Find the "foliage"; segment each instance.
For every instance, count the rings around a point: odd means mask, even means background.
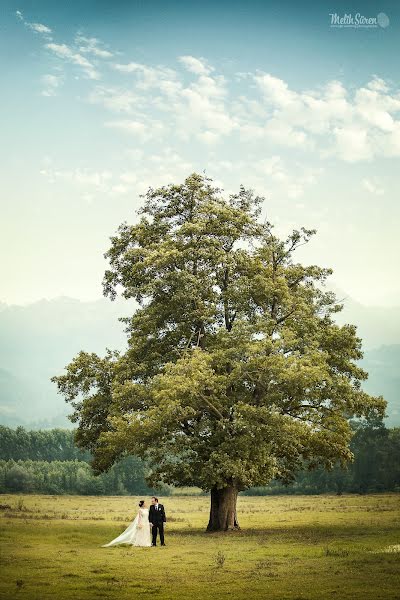
[[[31,431],[18,426],[15,430],[0,425],[0,490],[4,492],[35,492],[57,494],[126,494],[155,492],[155,488],[149,488],[145,481],[145,476],[149,468],[140,458],[131,456],[125,458],[114,465],[110,471],[96,478],[88,464],[91,458],[90,452],[79,450],[75,443],[73,431],[60,429]],[[169,493],[168,485],[156,488],[165,494]]]
[[[153,494],[157,490],[148,487],[145,482],[145,469],[142,461],[134,457],[128,457],[107,472],[95,477],[88,463],[76,460],[70,461],[34,461],[30,460],[8,461],[0,460],[0,493],[14,493],[21,492],[28,493],[63,494],[102,495]],[[171,492],[168,487],[164,486],[157,491],[167,495]]]
[[[341,468],[340,464],[336,463],[330,471],[320,468],[310,471],[301,469],[296,475],[296,481],[286,486],[278,481],[273,481],[268,487],[251,488],[243,493],[250,495],[288,494],[321,494],[329,492],[344,493],[366,493],[388,491],[400,492],[400,428],[386,429],[382,423],[360,422],[353,422],[352,426],[355,432],[350,445],[351,450],[354,455],[354,461],[345,468]]]
[[[368,374],[355,363],[363,356],[355,325],[336,326],[332,316],[342,308],[333,294],[322,289],[331,269],[294,262],[297,248],[309,242],[315,231],[301,228],[282,240],[273,234],[273,225],[259,220],[263,199],[244,187],[225,200],[207,177],[193,173],[183,184],[148,190],[136,225],[121,224],[105,256],[111,262],[103,281],[104,294],[114,299],[120,287],[125,298],[134,298],[141,306],[131,318],[125,318],[128,347],[124,354],[108,349],[104,358],[81,351],[66,368],[66,374],[51,378],[74,408],[72,420],[78,424],[76,440],[80,447],[91,451],[96,472],[105,471],[121,457],[131,454],[149,461],[153,471],[147,480],[154,485],[160,481],[175,485],[195,485],[207,490],[233,486],[239,490],[268,484],[273,478],[289,483],[302,466],[332,468],[338,460],[343,467],[353,456],[349,446],[352,434],[349,419],[353,417],[382,417],[386,404],[382,397],[372,397],[360,389]]]
[[[7,455],[1,457],[9,460],[0,461],[0,492],[34,492],[58,494],[141,494],[154,493],[145,483],[147,468],[141,459],[134,457],[128,457],[114,465],[108,473],[104,473],[95,478],[87,464],[80,461],[58,461],[59,452],[43,449],[39,454],[45,454],[51,462],[30,460],[31,437],[37,435],[39,439],[52,440],[52,431],[42,432],[1,428],[7,443]],[[381,421],[351,421],[354,434],[349,447],[354,455],[354,461],[343,469],[338,462],[330,471],[320,467],[313,470],[301,469],[295,473],[295,481],[287,485],[278,480],[274,480],[267,486],[250,488],[242,493],[249,495],[302,494],[321,494],[330,492],[343,493],[364,493],[384,491],[400,491],[400,428],[386,429]],[[174,495],[197,495],[201,490],[192,488],[177,488],[171,491],[166,485],[157,491],[166,495],[173,491]],[[64,436],[73,443],[73,432],[65,429]],[[54,432],[60,437],[61,429]],[[23,456],[25,460],[18,460],[18,456]],[[40,435],[46,432],[46,437]]]
[[[77,447],[74,440],[74,434],[72,430],[54,428],[49,430],[28,430],[21,426],[14,429],[0,425],[0,457],[4,460],[37,460],[50,461],[79,460],[87,462],[90,460],[90,453]]]

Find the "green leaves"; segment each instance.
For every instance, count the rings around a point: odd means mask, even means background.
[[[103,279],[104,294],[113,299],[121,286],[123,296],[136,298],[141,308],[129,319],[125,319],[128,347],[123,355],[108,353],[104,359],[81,352],[67,368],[67,374],[55,378],[61,391],[75,407],[79,443],[93,452],[97,471],[105,470],[123,454],[135,454],[151,462],[152,470],[149,481],[201,486],[205,490],[234,484],[238,489],[267,484],[273,476],[288,482],[302,464],[331,466],[336,460],[345,462],[353,458],[348,446],[352,435],[347,421],[353,416],[384,414],[385,403],[382,397],[374,398],[361,391],[361,383],[368,375],[354,362],[363,356],[354,325],[337,326],[331,316],[342,308],[332,293],[323,291],[323,285],[332,270],[314,265],[303,265],[293,260],[297,248],[309,242],[316,230],[301,228],[282,240],[272,234],[272,224],[258,222],[262,199],[243,187],[226,201],[205,176],[194,173],[181,184],[147,190],[137,225],[121,224],[105,256],[111,264]]]

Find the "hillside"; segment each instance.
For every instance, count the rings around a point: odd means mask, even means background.
[[[72,426],[66,417],[70,408],[56,391],[56,386],[49,380],[53,375],[62,373],[63,369],[80,350],[104,354],[106,348],[123,350],[127,341],[123,324],[117,318],[131,314],[136,308],[136,303],[119,298],[112,302],[104,297],[90,303],[67,297],[59,297],[51,300],[43,300],[24,306],[8,305],[0,301],[0,329],[2,333],[0,344],[0,423],[9,426],[24,425],[32,427]],[[382,394],[389,402],[387,425],[400,425],[400,380],[398,367],[400,360],[400,308],[364,307],[347,297],[344,310],[338,316],[338,323],[355,323],[358,327],[358,333],[363,340],[364,356],[362,363],[370,377],[363,387],[370,393],[376,395]],[[337,290],[338,299],[346,295]]]

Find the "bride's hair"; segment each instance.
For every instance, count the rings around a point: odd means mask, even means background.
[[[141,500],[139,503],[139,507],[142,507],[144,504],[144,500]]]

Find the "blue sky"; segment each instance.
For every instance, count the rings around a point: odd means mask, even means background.
[[[355,3],[351,2],[248,2],[39,2],[3,2],[1,16],[2,74],[1,149],[3,234],[0,241],[3,256],[1,301],[19,304],[66,294],[84,300],[100,297],[102,275],[107,266],[103,254],[120,222],[134,220],[141,195],[148,187],[183,181],[190,172],[205,170],[228,195],[242,183],[266,197],[264,210],[280,234],[285,235],[293,228],[314,227],[319,231],[312,243],[301,251],[300,259],[334,268],[333,283],[365,305],[399,305],[398,255],[400,126],[400,98],[399,81],[400,27],[398,2]],[[372,17],[381,16],[375,26],[333,28],[331,14]]]

